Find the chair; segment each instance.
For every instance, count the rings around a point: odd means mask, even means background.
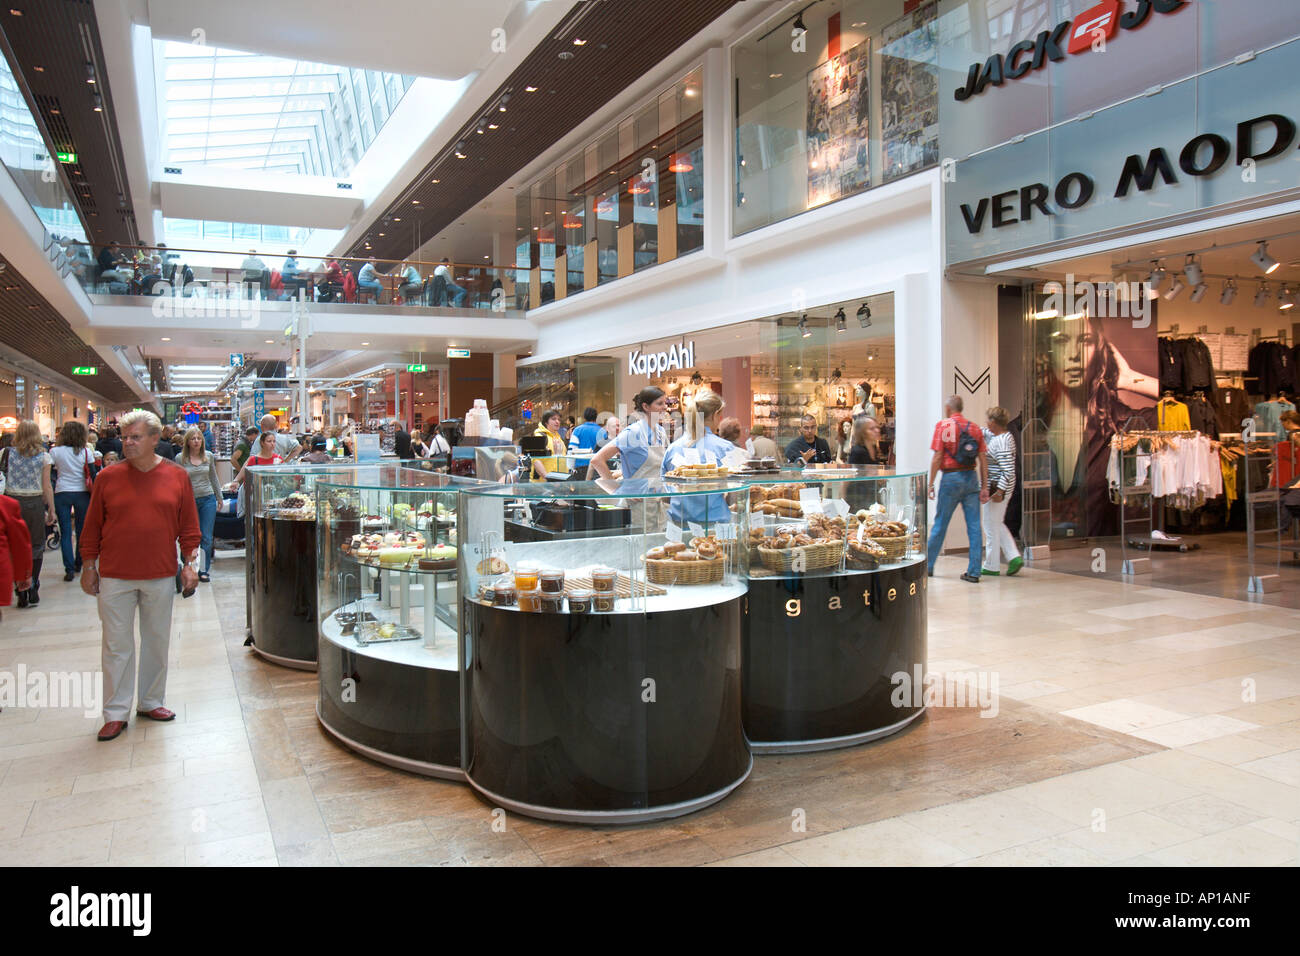
[[[432,280],[430,295],[432,306],[442,306],[448,304],[448,291],[446,278],[441,275],[435,275]]]

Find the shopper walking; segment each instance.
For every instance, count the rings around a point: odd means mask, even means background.
[[[74,532],[78,540],[82,533],[95,473],[94,455],[87,447],[86,428],[81,422],[69,420],[61,427],[56,446],[49,452],[57,475],[54,487],[54,504],[60,530],[60,539],[65,581],[70,581],[83,567],[74,545]]]
[[[189,475],[197,510],[201,539],[201,548],[204,558],[198,577],[200,582],[209,582],[213,556],[213,535],[221,487],[215,467],[215,456],[204,447],[203,435],[199,428],[191,427],[185,434],[181,456],[176,461]]]
[[[974,584],[980,582],[982,544],[981,535],[980,504],[988,500],[986,446],[982,431],[962,416],[963,402],[960,396],[952,395],[945,402],[945,418],[936,425],[931,445],[934,452],[929,473],[929,498],[936,499],[935,475],[942,471],[943,477],[937,492],[937,504],[929,535],[927,553],[928,573],[933,576],[935,563],[942,547],[953,512],[960,506],[967,526],[969,549],[968,568],[961,578]]]
[[[233,471],[237,473],[253,450],[256,444],[259,431],[258,426],[248,426],[245,430],[243,439],[236,445],[230,456],[230,461]]]
[[[275,437],[275,453],[284,461],[291,461],[303,451],[302,445],[291,435],[287,433],[278,433],[278,421],[273,415],[267,414],[258,421],[262,434],[269,433]]]
[[[22,593],[29,590],[32,567],[32,549],[30,535],[17,501],[5,495],[0,495],[0,608],[11,605],[14,592]]]
[[[56,512],[51,475],[52,457],[46,449],[38,426],[34,421],[26,420],[19,423],[12,446],[0,452],[0,470],[5,474],[5,493],[17,502],[29,533],[33,563],[29,587],[17,591],[17,607],[22,608],[39,605],[40,576],[47,525],[54,523]]]
[[[133,411],[121,419],[126,462],[105,471],[95,483],[80,547],[85,565],[81,579],[82,591],[96,597],[103,629],[102,650],[105,702],[99,741],[114,740],[125,728],[136,692],[135,622],[138,610],[140,625],[137,714],[159,721],[171,721],[176,715],[164,706],[178,540],[184,561],[180,583],[186,591],[196,587],[198,553],[201,537],[193,492],[187,472],[154,453],[163,428],[151,411]]]
[[[262,432],[258,439],[258,448],[257,453],[249,456],[232,482],[225,487],[234,490],[242,488],[247,479],[249,466],[264,466],[281,464],[283,460],[275,451],[277,435],[273,432]]]
[[[1000,575],[1002,554],[1008,559],[1008,575],[1014,575],[1021,570],[1023,563],[1014,538],[1004,522],[1005,515],[1011,496],[1015,489],[1015,467],[1016,447],[1014,437],[1007,428],[1009,417],[1006,410],[995,405],[986,412],[988,425],[984,432],[988,453],[988,500],[981,505],[981,519],[984,543],[983,575]]]
[[[848,464],[855,466],[862,465],[886,465],[886,457],[881,448],[880,443],[881,434],[879,425],[874,418],[861,415],[853,419],[852,437],[847,460]]]

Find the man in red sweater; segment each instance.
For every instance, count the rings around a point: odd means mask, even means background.
[[[138,715],[165,722],[176,716],[164,706],[178,538],[186,563],[181,575],[183,588],[191,591],[197,584],[197,553],[201,538],[194,495],[186,471],[154,453],[162,431],[160,419],[149,411],[136,411],[124,416],[119,422],[125,461],[106,468],[96,479],[79,543],[84,567],[80,585],[85,593],[96,596],[103,629],[102,665],[105,687],[104,724],[97,737],[101,742],[116,738],[125,728],[135,693],[135,619],[138,608],[140,621],[139,700]]]

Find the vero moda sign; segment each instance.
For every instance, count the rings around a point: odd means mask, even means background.
[[[1105,0],[1070,20],[1063,21],[1050,30],[1043,30],[1032,39],[1023,39],[1009,48],[1005,54],[994,54],[982,63],[976,62],[969,66],[965,83],[953,92],[957,102],[964,102],[982,94],[990,87],[1001,87],[1049,64],[1092,51],[1101,51],[1119,32],[1136,30],[1151,21],[1153,14],[1173,14],[1187,6],[1190,0],[1135,0],[1127,4],[1120,0]]]

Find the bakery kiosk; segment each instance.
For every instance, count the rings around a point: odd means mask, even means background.
[[[865,468],[808,469],[744,475],[749,487],[748,611],[745,617],[742,672],[744,728],[752,751],[759,754],[822,750],[859,744],[897,732],[919,717],[924,708],[898,689],[919,682],[926,663],[926,481],[922,474],[875,474]]]
[[[748,537],[745,484],[723,481],[517,484],[464,489],[460,499],[465,768],[469,783],[496,806],[544,819],[593,823],[627,823],[678,816],[718,802],[745,780],[753,765],[742,727],[741,650],[746,582],[741,546]],[[514,540],[507,530],[544,504],[557,502],[626,512],[626,522],[616,535],[606,529],[557,530],[546,539]]]
[[[482,482],[386,463],[351,475],[326,476],[316,482],[319,649],[318,719],[326,731],[348,747],[372,759],[413,773],[463,780],[461,741],[461,668],[457,567],[459,490]]]
[[[316,500],[313,486],[322,477],[354,474],[359,467],[351,464],[249,466],[245,546],[246,557],[248,646],[261,657],[275,664],[303,670],[316,670],[317,634]],[[364,469],[378,466],[358,466]]]

